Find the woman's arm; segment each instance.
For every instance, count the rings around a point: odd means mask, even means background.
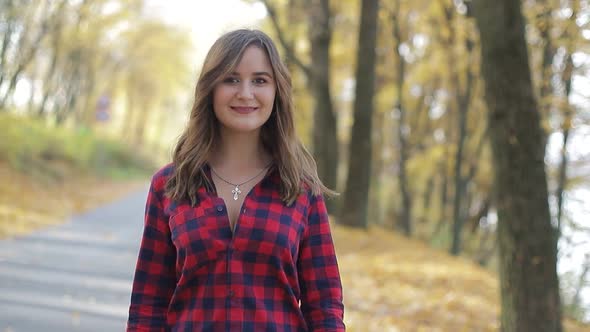
[[[146,204],[144,230],[136,267],[126,332],[160,332],[167,331],[167,313],[170,300],[175,288],[176,282],[175,268],[176,260],[176,252],[171,240],[170,231],[168,224],[168,219],[163,209],[163,192],[165,177],[153,176]]]
[[[306,230],[302,239],[298,263],[298,272],[301,291],[301,308],[310,331],[317,332],[338,332],[345,331],[343,320],[343,306],[342,289],[338,266],[331,234],[328,216],[323,196],[315,196],[310,194],[310,208]]]

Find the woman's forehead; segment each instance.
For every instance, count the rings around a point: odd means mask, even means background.
[[[231,72],[239,74],[243,74],[262,73],[272,74],[273,70],[269,57],[266,51],[261,48],[257,46],[252,45],[247,47],[242,54],[240,59],[236,64],[234,68],[232,68]]]

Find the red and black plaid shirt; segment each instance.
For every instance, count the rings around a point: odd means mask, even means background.
[[[314,196],[309,192],[301,194],[291,206],[284,205],[279,196],[280,179],[277,171],[272,171],[248,193],[244,200],[234,232],[231,231],[223,199],[203,188],[198,189],[198,204],[193,208],[189,204],[172,201],[164,195],[165,184],[173,166],[169,164],[154,175],[147,199],[144,230],[134,279],[127,331],[254,331],[314,331],[344,331],[341,282],[323,196]]]

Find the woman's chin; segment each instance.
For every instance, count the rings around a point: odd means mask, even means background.
[[[254,124],[240,123],[236,123],[238,124],[234,124],[223,126],[224,129],[228,132],[239,134],[257,134],[261,128],[263,126],[261,125]]]

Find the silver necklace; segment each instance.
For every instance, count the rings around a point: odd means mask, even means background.
[[[212,167],[210,168],[213,173],[221,180],[226,183],[234,187],[236,187],[230,192],[232,192],[234,200],[238,200],[239,196],[242,192],[239,188],[239,186],[241,186],[253,180],[259,176],[265,171],[267,170],[270,165],[270,164],[263,168],[263,170],[258,173],[253,177],[249,179],[248,180],[238,184],[235,184],[225,179],[218,174]]]

